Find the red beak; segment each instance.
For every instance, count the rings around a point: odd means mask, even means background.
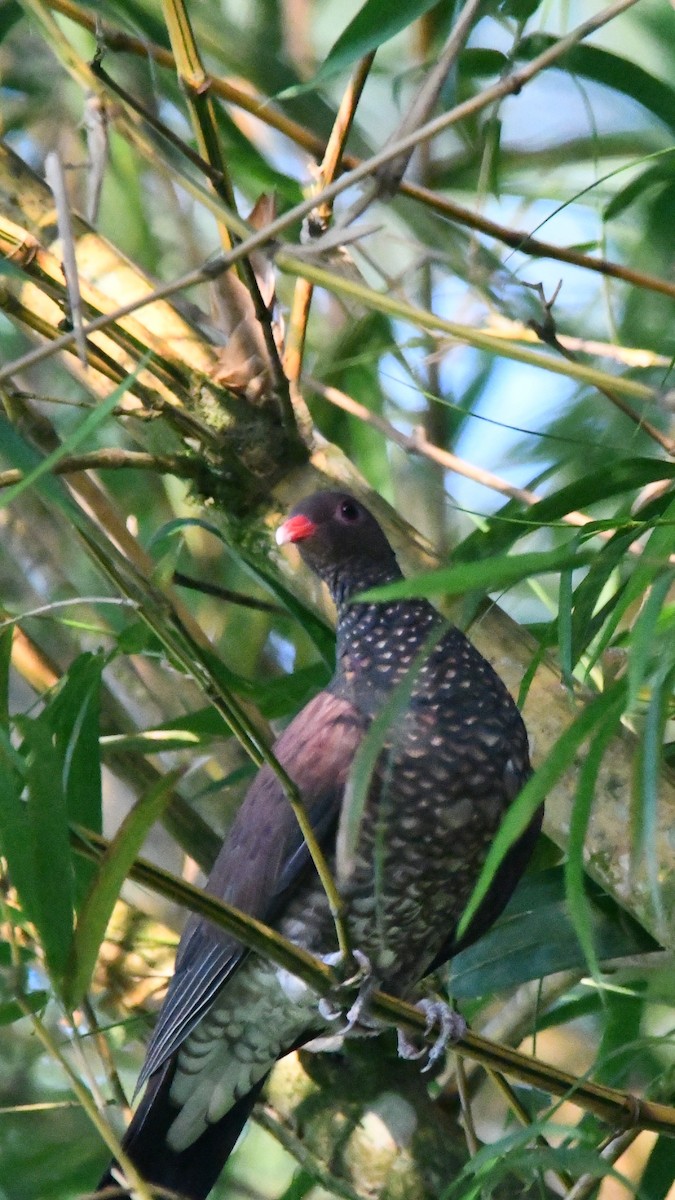
[[[316,524],[307,517],[301,514],[289,518],[285,521],[277,528],[275,536],[277,544],[281,546],[288,543],[295,543],[309,537],[315,532],[317,528]]]

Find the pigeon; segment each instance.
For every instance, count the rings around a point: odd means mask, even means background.
[[[274,754],[297,789],[342,898],[349,941],[371,982],[403,1000],[415,997],[421,980],[487,931],[502,912],[529,860],[541,826],[540,810],[503,860],[482,903],[459,940],[457,927],[502,819],[530,774],[527,733],[517,708],[501,679],[466,637],[424,598],[360,600],[360,593],[403,578],[394,553],[378,522],[357,498],[344,492],[320,491],[300,502],[277,529],[277,543],[296,545],[303,561],[328,587],[337,608],[336,670],[330,684],[302,709],[274,744]],[[191,1200],[205,1200],[234,1147],[271,1068],[280,1057],[331,1031],[333,1015],[310,987],[202,917],[190,915],[181,938],[173,976],[157,1020],[138,1084],[146,1088],[122,1144],[144,1180]],[[328,901],[284,789],[268,764],[259,770],[226,837],[206,886],[207,891],[272,926],[290,941],[334,964],[338,961],[338,941]],[[383,713],[389,718],[379,732],[354,846],[339,822],[354,793],[353,763],[376,718]],[[110,1168],[98,1188],[116,1183]]]

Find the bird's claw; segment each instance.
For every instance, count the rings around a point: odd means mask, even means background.
[[[352,951],[352,958],[357,968],[337,986],[337,995],[321,998],[318,1005],[320,1015],[326,1020],[335,1021],[344,1018],[346,1023],[341,1033],[350,1033],[357,1025],[368,1026],[367,1013],[369,1001],[377,986],[377,981],[373,973],[370,961],[364,953],[356,949]],[[346,989],[351,990],[358,985],[357,997],[345,1013],[339,999],[339,993]],[[339,953],[324,956],[324,960],[328,965],[335,966],[343,964],[343,956]]]
[[[420,1047],[414,1043],[402,1029],[397,1030],[399,1056],[407,1060],[418,1060],[426,1057],[427,1061],[422,1069],[423,1072],[429,1071],[445,1051],[449,1044],[459,1041],[466,1031],[467,1027],[465,1019],[445,1002],[438,998],[434,999],[423,999],[415,1005],[425,1016],[425,1038],[434,1030],[438,1028],[438,1035],[430,1048],[425,1044]]]

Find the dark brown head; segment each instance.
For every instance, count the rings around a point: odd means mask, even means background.
[[[287,518],[276,530],[277,544],[295,543],[308,566],[328,584],[336,603],[342,604],[358,591],[402,577],[394,553],[376,520],[362,504],[348,493],[322,491],[308,497],[295,506]]]

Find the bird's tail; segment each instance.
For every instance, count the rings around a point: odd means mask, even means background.
[[[172,1151],[166,1141],[167,1132],[177,1113],[176,1107],[171,1103],[169,1095],[174,1064],[168,1064],[149,1079],[143,1098],[121,1143],[144,1180],[164,1190],[163,1194],[172,1193],[181,1200],[205,1200],[211,1190],[234,1147],[265,1081],[265,1076],[218,1121],[208,1127],[194,1143],[180,1152]],[[111,1173],[114,1163],[98,1183],[97,1192],[109,1187],[111,1200],[130,1200],[129,1194],[120,1190],[120,1186]]]

